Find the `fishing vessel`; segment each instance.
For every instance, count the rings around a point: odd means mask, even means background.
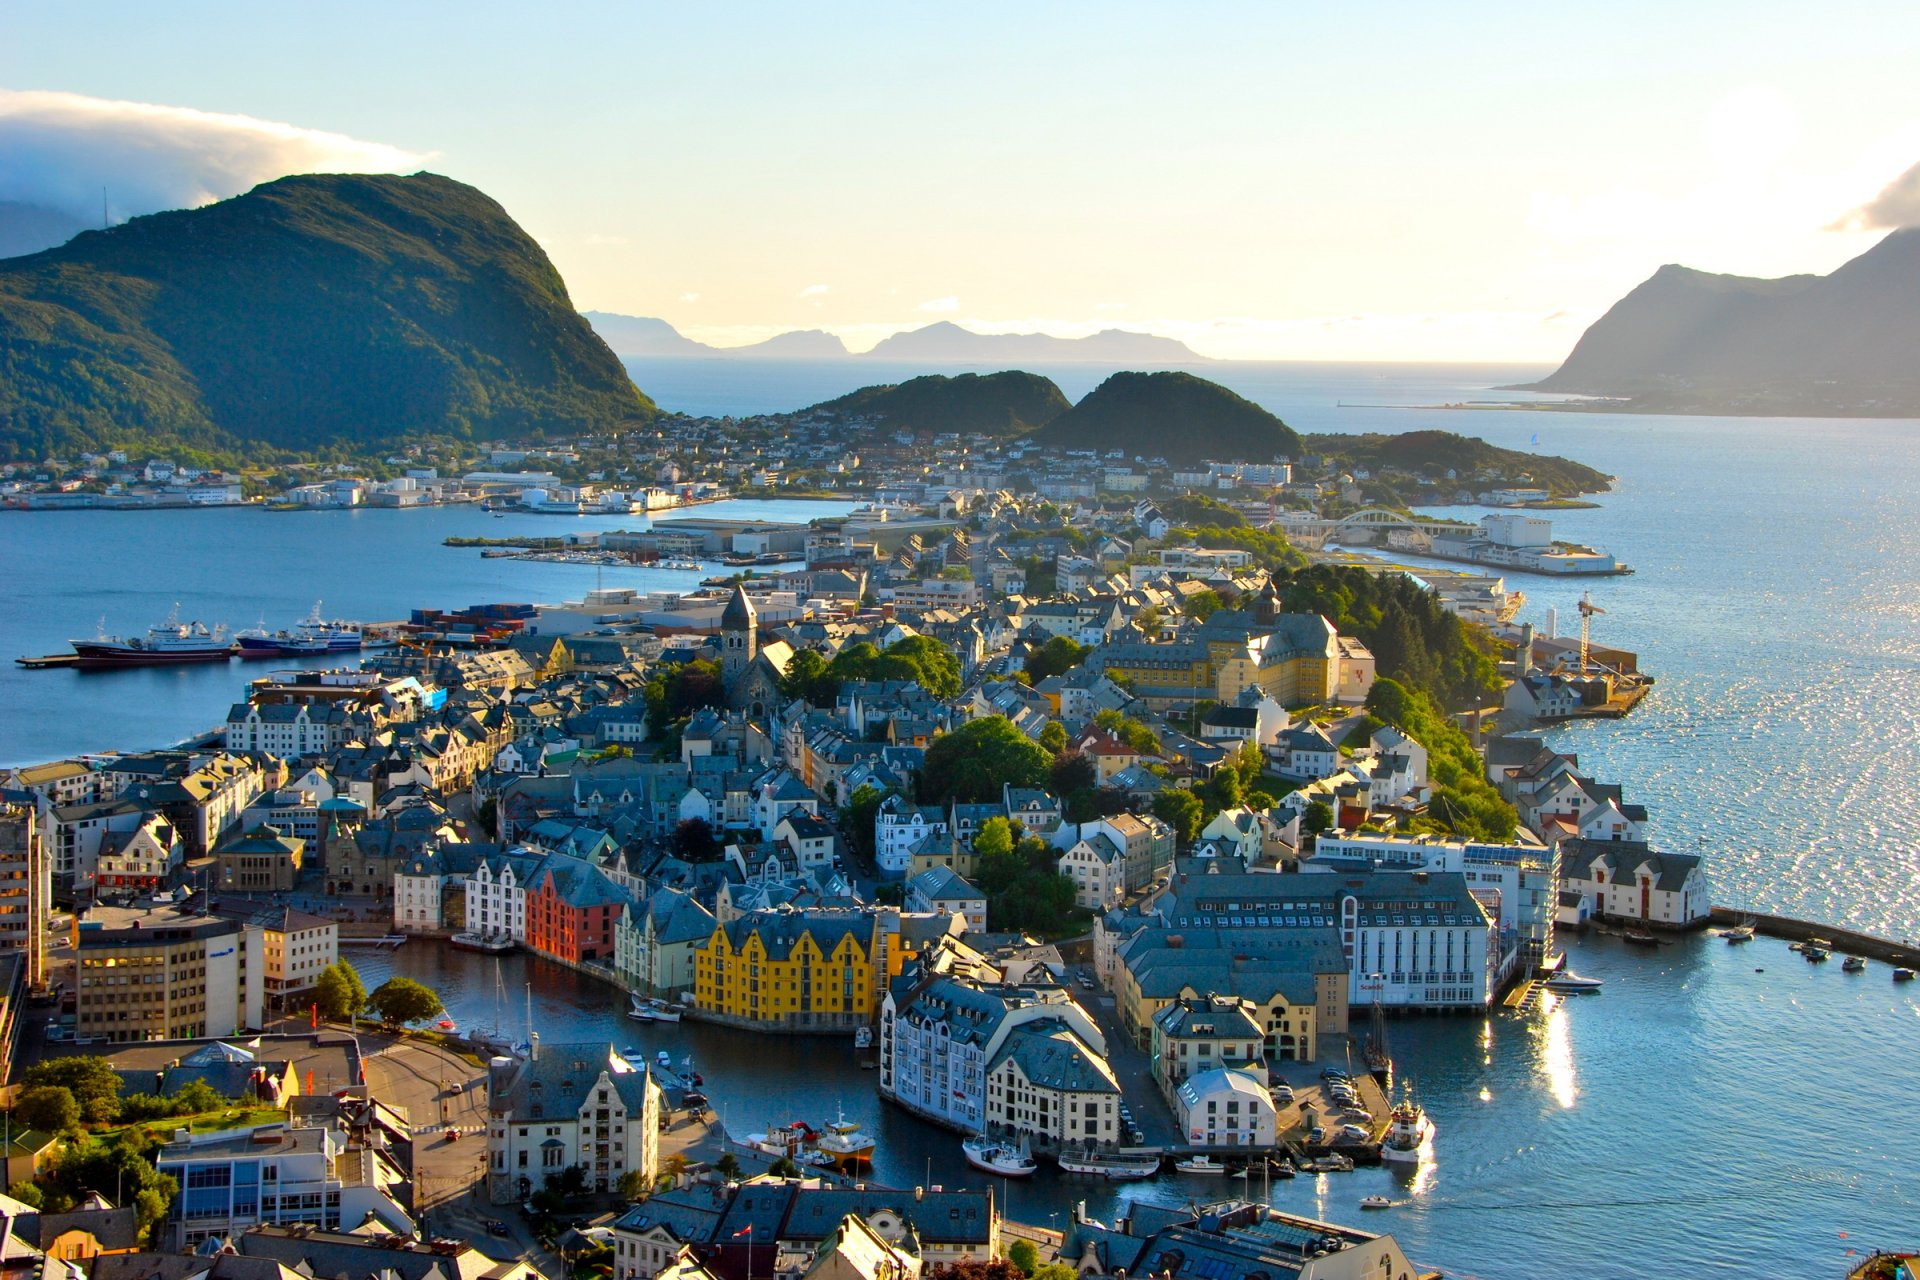
[[[1136,1180],[1152,1177],[1160,1170],[1159,1156],[1131,1156],[1063,1153],[1057,1157],[1058,1166],[1064,1173],[1080,1174],[1110,1180]]]
[[[1226,1166],[1207,1155],[1196,1155],[1175,1162],[1174,1168],[1181,1173],[1201,1175],[1225,1175]]]
[[[498,934],[484,934],[472,932],[460,932],[448,939],[448,946],[458,950],[498,955],[510,952],[518,945],[510,936]]]
[[[1029,1153],[1024,1139],[1017,1144],[982,1134],[965,1139],[962,1144],[962,1151],[968,1164],[987,1173],[1010,1178],[1023,1178],[1031,1176],[1036,1172],[1037,1164]]]
[[[1384,1136],[1380,1153],[1382,1161],[1392,1163],[1418,1163],[1429,1146],[1435,1132],[1435,1127],[1422,1108],[1408,1098],[1393,1109],[1389,1126]]]
[[[180,623],[177,604],[163,623],[149,627],[143,637],[126,638],[101,634],[92,639],[70,641],[76,656],[72,665],[83,670],[225,661],[232,656],[233,647],[225,626],[208,627],[200,622]]]
[[[833,1122],[829,1123],[811,1142],[812,1148],[829,1157],[834,1168],[857,1168],[870,1165],[877,1145],[876,1140],[862,1132],[857,1123],[845,1120],[844,1112],[840,1111]]]
[[[322,602],[317,600],[308,616],[292,628],[269,632],[263,626],[249,629],[236,635],[242,657],[308,656],[360,651],[363,646],[362,628],[356,623],[324,619],[321,612]]]

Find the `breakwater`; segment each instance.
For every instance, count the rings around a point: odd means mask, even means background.
[[[1758,934],[1798,942],[1818,937],[1830,942],[1835,950],[1897,966],[1912,967],[1920,966],[1920,943],[1894,940],[1839,926],[1777,915],[1745,913],[1728,907],[1715,906],[1712,912],[1713,923],[1724,925],[1736,925],[1751,922]]]

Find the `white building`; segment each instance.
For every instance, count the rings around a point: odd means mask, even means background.
[[[898,794],[888,796],[877,808],[875,819],[875,855],[878,868],[883,875],[897,878],[909,868],[913,849],[932,833],[945,833],[947,828],[946,815],[940,808],[917,806]]]
[[[1711,916],[1710,896],[1701,859],[1694,855],[1657,852],[1641,841],[1564,840],[1560,847],[1562,884],[1589,904],[1593,917],[1686,929],[1702,924]]]
[[[1124,852],[1105,833],[1097,833],[1075,842],[1060,855],[1057,865],[1058,873],[1074,881],[1076,905],[1098,913],[1120,904],[1125,895],[1126,873]]]
[[[489,938],[508,938],[521,943],[527,941],[527,894],[537,878],[542,855],[519,853],[483,858],[467,882],[466,931]]]
[[[377,1147],[350,1147],[345,1133],[331,1126],[290,1128],[270,1125],[189,1135],[164,1145],[154,1156],[157,1169],[176,1178],[181,1186],[167,1223],[172,1246],[189,1249],[208,1239],[236,1237],[254,1224],[309,1224],[329,1229],[360,1228],[370,1216],[393,1234],[410,1234],[416,1225],[388,1191],[403,1187],[408,1175]]]
[[[1277,1140],[1277,1113],[1264,1081],[1248,1071],[1217,1067],[1196,1073],[1179,1084],[1174,1093],[1174,1113],[1184,1141],[1198,1147],[1256,1146],[1271,1147]]]
[[[283,907],[255,918],[263,934],[264,987],[267,1001],[283,1005],[286,998],[315,988],[321,972],[338,960],[338,924],[334,921]]]
[[[613,1191],[626,1173],[638,1170],[651,1186],[659,1171],[659,1131],[663,1094],[645,1063],[630,1063],[608,1043],[537,1044],[527,1060],[495,1058],[489,1068],[488,1191],[492,1204],[516,1203],[542,1186],[546,1177],[576,1166],[582,1169],[590,1191]]]

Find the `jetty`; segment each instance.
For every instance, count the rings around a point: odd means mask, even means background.
[[[1722,906],[1714,906],[1711,915],[1712,922],[1717,925],[1734,926],[1751,923],[1758,934],[1801,943],[1816,938],[1831,942],[1833,950],[1902,967],[1920,967],[1920,942],[1894,940],[1837,925],[1806,921],[1791,917],[1752,913]]]

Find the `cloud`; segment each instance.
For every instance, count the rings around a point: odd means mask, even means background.
[[[679,295],[679,301],[683,303],[695,303],[700,300],[701,294],[697,292],[686,292]]]
[[[92,222],[100,215],[103,186],[113,218],[202,205],[240,193],[260,183],[297,172],[405,172],[419,169],[427,157],[393,146],[246,116],[97,98],[64,92],[0,90],[0,183],[0,199],[60,210]]]
[[[929,300],[921,303],[915,308],[918,312],[929,313],[952,313],[958,311],[960,306],[960,299],[956,296],[947,296]]]
[[[821,297],[830,292],[830,287],[825,284],[812,284],[799,291],[797,297],[801,299],[812,299]]]
[[[629,243],[627,237],[611,234],[593,233],[585,237],[585,243],[590,246],[623,246]]]
[[[1876,197],[1842,217],[1830,229],[1845,230],[1883,230],[1920,226],[1920,164],[1915,164],[1887,185]]]

